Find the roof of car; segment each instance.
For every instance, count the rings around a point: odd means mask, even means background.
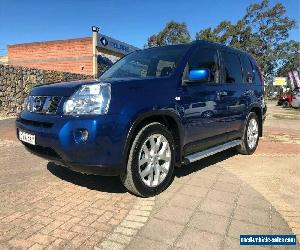
[[[219,48],[222,48],[228,50],[234,51],[238,53],[246,53],[245,51],[235,48],[219,43],[215,42],[213,42],[206,40],[196,40],[189,43],[181,44],[172,45],[168,45],[156,47],[147,48],[147,49],[158,48],[165,48],[177,46],[178,47],[188,47],[192,46],[196,44],[203,45],[207,45]]]
[[[234,51],[240,53],[246,53],[245,51],[235,48],[231,47],[221,43],[213,42],[205,40],[197,40],[193,41],[189,44],[197,44],[208,45],[217,47],[226,49]]]

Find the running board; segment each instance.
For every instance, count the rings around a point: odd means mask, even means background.
[[[221,145],[216,146],[203,151],[199,152],[189,155],[184,158],[184,162],[187,164],[194,162],[207,157],[215,154],[233,147],[237,146],[241,144],[241,140],[234,140]]]

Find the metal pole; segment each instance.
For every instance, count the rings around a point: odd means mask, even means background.
[[[99,28],[95,26],[93,26],[92,29],[92,39],[93,55],[93,75],[96,79],[98,76],[98,71],[97,54],[98,37]]]

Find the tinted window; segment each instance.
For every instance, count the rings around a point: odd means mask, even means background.
[[[240,57],[242,65],[243,71],[243,82],[246,83],[252,83],[253,81],[253,71],[251,63],[247,55],[243,54],[241,54]]]
[[[253,82],[257,83],[258,84],[262,84],[262,78],[260,70],[257,65],[257,64],[253,58],[251,61],[251,62],[253,70],[253,78],[254,76]]]
[[[225,83],[237,83],[242,82],[242,74],[240,61],[237,55],[236,54],[224,51],[222,53],[223,58],[224,72],[224,77]]]
[[[170,74],[175,67],[175,62],[173,61],[159,60],[156,71],[156,76],[165,76]]]
[[[199,68],[204,68],[209,69],[210,73],[210,78],[209,82],[218,82],[219,74],[218,58],[217,54],[217,50],[210,48],[197,48],[190,58],[188,62],[189,70]]]
[[[175,69],[183,56],[186,52],[188,48],[187,46],[178,45],[167,47],[155,48],[137,51],[129,54],[117,62],[102,75],[101,78],[137,78],[154,77],[167,76],[171,74]]]
[[[204,107],[207,105],[203,102],[199,103],[196,103],[192,104],[192,108]]]

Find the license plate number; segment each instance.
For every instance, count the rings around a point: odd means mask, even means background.
[[[35,145],[35,135],[30,134],[26,132],[20,131],[19,132],[19,139],[24,142],[34,145]]]

